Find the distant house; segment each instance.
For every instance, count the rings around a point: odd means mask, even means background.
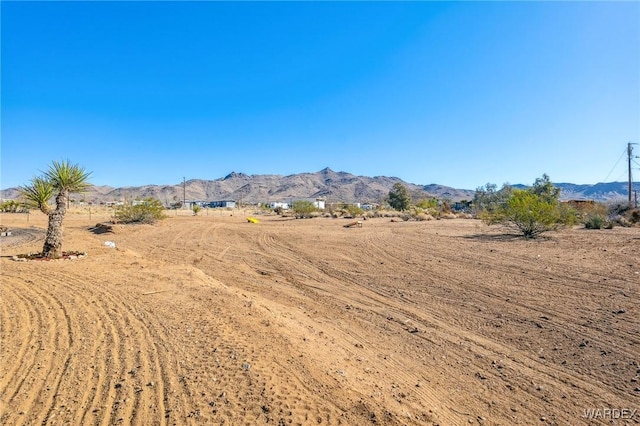
[[[364,203],[360,205],[360,208],[363,210],[374,210],[378,208],[379,208],[379,204],[371,203]]]
[[[284,202],[271,202],[268,206],[272,209],[274,209],[278,208],[286,210],[290,208],[288,203]]]
[[[185,208],[189,209],[193,209],[194,206],[206,207],[208,203],[207,201],[203,200],[185,200]]]
[[[205,204],[204,207],[213,208],[236,208],[236,201],[230,200],[222,200],[218,201],[212,201]]]

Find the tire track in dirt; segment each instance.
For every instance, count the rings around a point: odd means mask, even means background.
[[[0,348],[0,359],[11,359],[15,361],[9,364],[9,368],[3,368],[0,383],[0,393],[2,400],[0,420],[5,425],[11,414],[4,410],[13,402],[25,383],[25,378],[35,366],[35,359],[41,347],[38,341],[36,332],[43,327],[44,322],[33,298],[29,298],[29,293],[25,291],[18,291],[22,286],[8,284],[15,280],[24,280],[19,277],[3,274],[2,297],[2,317],[0,317],[2,344]]]
[[[443,249],[429,255],[440,263],[438,273],[433,273],[429,264],[411,258],[425,252],[425,245],[404,234],[395,235],[392,231],[363,234],[368,238],[363,241],[354,236],[346,248],[359,256],[377,260],[376,253],[383,253],[377,256],[392,268],[396,265],[406,270],[408,262],[415,271],[409,277],[429,276],[430,282],[447,284],[448,290],[429,302],[430,306],[438,306],[434,313],[426,316],[417,305],[424,297],[433,296],[434,286],[427,292],[413,295],[400,287],[400,294],[376,284],[364,283],[362,275],[337,269],[314,255],[307,255],[307,246],[297,244],[298,240],[287,234],[275,234],[270,230],[256,238],[263,260],[252,259],[251,268],[282,277],[300,293],[293,300],[298,300],[304,305],[313,306],[305,302],[305,298],[324,301],[333,309],[338,309],[341,301],[345,304],[359,303],[369,308],[374,307],[377,318],[381,318],[390,313],[395,317],[403,317],[411,320],[413,324],[428,330],[438,328],[434,337],[428,339],[431,345],[448,335],[455,337],[447,340],[453,348],[457,340],[467,341],[481,357],[504,360],[516,364],[514,368],[501,365],[499,371],[493,371],[491,366],[482,367],[482,375],[510,385],[503,372],[509,370],[523,370],[528,377],[550,383],[554,386],[574,387],[576,381],[583,396],[587,394],[592,401],[602,401],[603,393],[589,381],[582,380],[585,375],[555,366],[548,367],[535,356],[511,356],[513,342],[503,341],[499,343],[482,332],[474,331],[473,322],[463,322],[456,328],[450,320],[438,314],[460,303],[452,289],[469,287],[464,278],[460,279],[447,264],[452,264],[462,270],[475,270],[479,262],[498,263],[497,270],[507,276],[516,276],[524,268],[533,276],[539,266],[533,261],[499,263],[490,257],[480,258],[474,254],[465,259],[463,254],[472,252],[438,243]],[[512,304],[533,313],[533,317],[548,316],[548,326],[561,326],[572,321],[572,316],[543,309],[534,299],[529,302]],[[482,288],[468,292],[469,299],[479,303],[502,297],[503,293],[496,293],[494,288]],[[349,283],[368,290],[355,292],[345,289],[341,298],[341,283]],[[359,338],[368,346],[371,341],[358,334],[344,330],[338,325],[339,333]],[[539,399],[540,395],[528,387],[521,387],[527,398]],[[547,404],[537,403],[530,413],[535,417]],[[619,401],[618,397],[609,393],[607,401]],[[542,279],[548,276],[539,272],[537,277],[528,279]],[[568,413],[564,419],[571,422],[574,413]],[[578,298],[578,288],[570,293],[571,297]],[[466,362],[464,357],[457,358],[454,354],[455,362]],[[410,258],[397,256],[393,253],[410,254]],[[395,305],[388,302],[387,297],[399,301]],[[315,253],[324,250],[320,247],[314,247]],[[335,247],[324,247],[325,252],[330,251]],[[395,363],[393,368],[401,368],[400,363]],[[407,324],[398,322],[400,329]],[[335,254],[347,259],[349,255]],[[426,335],[418,334],[423,340]],[[389,305],[380,309],[376,307]]]
[[[517,363],[525,370],[529,369],[531,378],[543,373],[548,377],[551,383],[559,378],[561,382],[574,386],[577,381],[583,392],[587,393],[595,401],[602,397],[602,390],[583,380],[576,374],[567,373],[566,369],[559,369],[542,365],[538,360],[532,357],[522,357],[514,358],[509,347],[502,345],[473,333],[468,333],[463,329],[453,327],[439,319],[432,316],[425,318],[423,313],[406,308],[413,305],[412,299],[402,298],[402,305],[395,305],[395,311],[411,318],[417,323],[426,327],[433,327],[434,322],[442,332],[442,336],[455,336],[455,339],[448,339],[450,344],[454,345],[456,340],[462,339],[467,341],[475,347],[477,352],[482,347],[483,357],[510,356],[511,361]],[[300,259],[305,258],[300,253],[300,248],[292,249],[283,244],[277,249],[274,237],[265,237],[264,240],[271,252],[277,253],[278,260],[288,257],[294,265],[305,264]],[[357,286],[362,285],[348,273],[338,273],[329,267],[325,272],[328,276],[332,275],[342,281],[351,283]],[[333,297],[339,297],[339,288],[330,288]],[[353,296],[352,292],[347,292],[348,297],[343,300],[347,303]],[[617,398],[609,393],[609,400],[614,402]],[[370,239],[379,241],[379,236]],[[403,253],[412,252],[402,249]],[[381,295],[389,297],[388,293]],[[570,416],[565,419],[570,422]],[[500,374],[494,375],[497,379]],[[385,300],[380,298],[378,302]],[[285,251],[287,255],[282,256]]]
[[[190,227],[190,231],[182,234],[185,244],[179,249],[182,251],[194,253],[198,253],[198,238],[205,238],[208,240],[212,240],[211,235],[208,236],[201,233],[194,235],[194,233],[199,231]],[[238,351],[244,352],[249,351],[250,346],[245,345],[247,341],[252,341],[248,336],[244,339],[236,339],[232,342],[218,342],[218,352],[228,349],[230,355],[234,360],[237,356]],[[232,397],[226,393],[224,394],[222,405],[223,403],[224,411],[216,409],[218,415],[238,417],[237,413],[233,414],[233,411],[229,411],[229,406],[234,404]],[[175,256],[175,251],[173,259],[162,259],[166,261],[180,264],[184,264],[184,257],[179,255]],[[289,418],[299,416],[295,413],[300,410],[290,405],[290,412],[293,413],[282,418]],[[214,378],[216,382],[225,382],[226,373],[221,375],[223,377],[218,376]],[[221,259],[209,259],[206,256],[201,263],[206,264],[210,261],[220,262]],[[198,416],[203,416],[200,418],[205,418],[204,409],[199,409]],[[229,336],[234,336],[238,334],[237,330],[225,334]],[[218,226],[217,224],[210,228],[215,231]],[[215,246],[216,241],[209,241],[210,244]],[[233,238],[226,238],[225,241],[233,240]],[[148,238],[147,241],[153,241],[153,238]],[[189,342],[185,342],[184,345],[189,345]],[[199,374],[205,374],[203,370]],[[269,367],[263,370],[268,371]],[[275,385],[270,384],[271,388]],[[140,251],[144,251],[143,247]],[[217,403],[214,407],[218,407]],[[252,369],[252,371],[258,371],[253,369]],[[139,243],[137,247],[140,247]],[[216,401],[211,401],[212,403]]]
[[[85,388],[82,395],[68,395],[69,399],[81,398],[82,405],[87,407],[82,414],[82,421],[86,420],[90,412],[97,417],[110,410],[106,408],[115,406],[115,399],[113,395],[113,378],[109,376],[109,372],[121,371],[123,367],[119,352],[122,347],[120,337],[123,333],[123,326],[118,320],[118,316],[107,310],[96,294],[88,294],[87,283],[65,273],[60,269],[55,271],[56,289],[66,298],[69,305],[74,307],[75,313],[75,328],[94,342],[89,353],[78,348],[73,353],[82,353],[82,358],[76,356],[74,360],[77,367],[88,364],[93,371],[88,371],[96,380],[95,386],[91,388]],[[74,388],[73,383],[82,380],[79,374],[71,378],[72,385],[67,388]],[[96,324],[96,328],[83,326],[87,324]],[[110,421],[113,425],[113,414]]]
[[[609,404],[615,403],[624,402],[625,395],[617,391],[612,393],[609,391],[605,391],[599,386],[594,384],[590,381],[583,380],[584,375],[573,372],[565,368],[556,367],[555,365],[548,366],[533,357],[522,357],[523,353],[520,353],[518,359],[509,356],[512,361],[518,362],[533,370],[532,378],[540,373],[543,373],[548,376],[551,381],[557,380],[567,386],[574,387],[577,383],[582,392],[590,396],[593,402],[602,401],[603,396],[607,395],[606,400]],[[390,245],[400,245],[402,249],[399,253],[414,253],[420,248],[417,244],[402,247],[402,241],[398,240],[390,243]],[[456,252],[448,257],[444,256],[443,258],[445,262],[460,263],[460,252]],[[441,267],[435,281],[447,279],[451,280],[452,275],[442,271],[446,269]],[[567,316],[559,315],[554,311],[554,316],[560,317],[565,321],[571,324],[571,317]],[[378,250],[385,250],[385,247],[376,244],[379,238],[371,239],[372,243],[378,246]],[[622,347],[621,352],[626,353],[632,361],[631,351]],[[522,304],[522,306],[529,310],[538,311],[535,306],[531,306]],[[431,270],[418,268],[419,272],[427,274]],[[495,350],[490,346],[485,343],[481,345],[490,350]],[[491,293],[483,293],[489,298],[495,295]],[[454,300],[443,303],[453,306]],[[584,336],[594,335],[586,331]],[[502,348],[499,352],[509,353]],[[406,299],[407,304],[411,303],[411,299]],[[611,389],[614,389],[615,384],[620,384],[614,382]],[[558,327],[565,323],[559,322]],[[451,281],[446,285],[451,286]],[[435,256],[441,256],[440,252]],[[543,312],[548,314],[548,310]],[[632,337],[631,344],[634,340]]]
[[[177,382],[177,377],[169,377],[165,366],[172,361],[159,355],[160,342],[169,340],[159,332],[147,330],[144,322],[134,319],[129,306],[121,299],[117,299],[108,291],[103,291],[97,287],[87,289],[87,283],[72,275],[56,272],[50,275],[45,271],[42,275],[33,274],[37,281],[46,279],[51,287],[55,286],[57,295],[49,296],[46,303],[65,313],[62,317],[40,321],[45,326],[58,323],[66,324],[67,332],[72,333],[74,328],[78,329],[78,335],[85,334],[85,339],[93,341],[91,349],[81,348],[71,339],[69,347],[59,347],[57,353],[82,353],[82,359],[67,358],[63,364],[63,371],[69,370],[71,363],[76,370],[81,363],[93,364],[92,376],[95,380],[93,388],[71,385],[66,389],[74,389],[74,394],[64,396],[66,403],[60,403],[57,396],[62,374],[58,375],[57,381],[47,380],[48,384],[53,382],[54,396],[50,401],[36,402],[49,408],[42,418],[31,418],[34,422],[46,421],[57,414],[60,420],[65,413],[58,413],[70,400],[85,407],[83,411],[69,414],[67,419],[70,423],[83,424],[101,419],[100,425],[114,424],[127,418],[129,424],[146,424],[146,419],[152,414],[148,402],[158,407],[153,417],[163,419],[162,424],[166,424],[164,403],[171,398],[164,384]],[[130,379],[138,375],[138,369],[151,365],[152,372],[146,371],[130,386],[123,386],[124,378]],[[139,394],[143,391],[148,395],[151,389],[156,396],[142,404]],[[75,322],[71,325],[71,320],[66,312],[67,306],[73,306]],[[80,382],[86,379],[75,374],[69,379]],[[41,388],[34,388],[31,395],[41,394]],[[82,324],[95,324],[95,328],[89,330]],[[132,355],[131,348],[137,346],[141,349]],[[127,345],[128,340],[137,342],[136,346]],[[118,372],[116,376],[108,377],[114,370]],[[28,412],[29,408],[25,407],[21,412]],[[37,312],[49,310],[36,308]],[[40,297],[44,297],[41,292],[37,292]],[[44,370],[52,369],[47,365]],[[82,307],[91,306],[90,310]],[[183,402],[177,405],[185,406]]]
[[[265,232],[259,238],[269,265],[296,287],[302,291],[303,296],[322,304],[335,312],[342,312],[345,306],[349,306],[355,302],[371,306],[379,306],[387,295],[371,294],[348,274],[341,273],[324,265],[319,265],[312,258],[307,256],[297,247],[289,245],[284,238],[280,238],[272,233]],[[421,377],[418,372],[407,369],[401,358],[385,357],[376,357],[374,348],[378,347],[379,342],[375,335],[369,333],[357,331],[353,324],[347,328],[341,326],[339,320],[315,320],[324,325],[323,329],[345,353],[347,357],[358,358],[375,359],[376,369],[391,375],[393,382],[407,384],[420,382]],[[422,412],[422,416],[429,417],[424,411],[424,406],[454,404],[444,396],[438,394],[427,387],[422,387],[411,390],[418,402],[410,405],[406,399],[401,402],[409,406],[414,414]],[[441,410],[438,418],[446,424],[454,424],[459,416]],[[361,298],[354,300],[354,287],[358,288],[357,295]],[[379,317],[387,316],[376,312]],[[351,284],[345,287],[345,283]]]
[[[594,244],[579,246],[590,234],[565,242],[559,239],[534,244],[521,241],[465,238],[474,232],[471,222],[388,223],[372,220],[362,229],[344,230],[338,220],[301,221],[261,220],[260,225],[247,225],[234,218],[218,221],[183,216],[156,226],[118,227],[113,237],[119,249],[95,248],[83,261],[19,264],[0,259],[13,307],[0,307],[2,326],[23,330],[44,326],[13,339],[27,345],[0,349],[1,356],[20,354],[8,364],[12,377],[0,376],[3,424],[33,424],[32,419],[48,417],[48,424],[330,424],[471,424],[533,424],[587,424],[603,423],[582,417],[582,409],[593,406],[637,407],[625,354],[633,350],[637,337],[628,337],[638,320],[633,306],[623,304],[627,314],[607,313],[619,302],[637,302],[637,287],[614,268],[638,263],[632,247],[617,248],[616,236],[638,235],[624,230],[599,236]],[[14,410],[24,398],[38,398],[32,391],[48,376],[36,368],[45,355],[31,347],[48,334],[66,334],[62,304],[70,321],[72,342],[67,352],[58,352],[53,362],[66,371],[51,404],[29,405],[34,416],[19,415]],[[585,330],[593,334],[592,345],[581,349],[586,361],[559,365],[574,340]],[[72,226],[70,242],[87,247],[102,246],[100,238],[86,234],[86,228]],[[21,276],[36,282],[43,295],[32,295],[13,281]],[[608,298],[599,308],[580,314],[579,304],[589,307],[602,295]],[[594,353],[600,343],[615,343],[607,356]],[[24,383],[10,404],[5,404],[5,389],[9,396],[22,378]],[[538,247],[545,247],[546,265],[536,259]],[[531,345],[543,345],[546,362]],[[28,321],[18,322],[11,315],[25,315]],[[597,266],[591,260],[611,263]],[[565,298],[576,306],[570,310]],[[555,344],[561,349],[548,353]]]
[[[90,407],[83,416],[83,421],[89,412],[100,413],[106,409],[111,413],[103,416],[103,424],[114,424],[126,419],[128,424],[144,424],[146,419],[152,414],[161,419],[165,418],[165,403],[169,398],[165,386],[172,381],[165,372],[159,353],[158,342],[167,341],[166,336],[150,332],[146,323],[136,318],[135,311],[128,304],[126,298],[117,297],[110,291],[104,291],[101,287],[94,284],[90,297],[94,310],[100,313],[97,321],[108,327],[108,332],[104,334],[102,343],[96,339],[93,350],[97,358],[104,347],[110,348],[109,356],[105,358],[112,363],[101,362],[94,376],[98,379],[96,387],[98,391],[93,396]],[[80,294],[87,291],[86,283],[69,274],[62,274],[62,279],[71,293]],[[143,403],[141,397],[143,391],[146,397],[150,393],[154,396]],[[154,405],[158,407],[156,411],[150,410],[149,405]],[[112,372],[111,379],[107,375],[108,371]],[[112,374],[117,370],[117,375]]]
[[[277,412],[283,415],[282,412],[291,412],[282,419],[304,419],[308,417],[311,410],[307,409],[300,409],[299,403],[293,403],[290,399],[287,403],[287,399],[277,395],[286,395],[288,391],[280,391],[283,385],[280,380],[274,380],[275,376],[271,373],[265,383],[268,383],[269,389],[264,390],[265,395],[275,394],[276,398],[275,402],[272,396],[269,399],[270,403],[265,406],[276,404],[285,404],[285,406],[279,405]],[[256,269],[264,272],[266,268],[261,265],[268,265],[269,270],[273,270],[272,257],[266,256],[260,251],[256,251],[252,249],[249,258],[243,256],[234,260],[236,261],[241,260],[252,269],[252,274],[256,274]],[[291,289],[299,288],[308,293],[310,292],[298,283],[297,272],[295,277],[291,276],[289,280],[285,280],[287,284],[283,284],[290,290],[285,290],[285,293],[276,290],[277,296],[273,295],[280,303],[283,299],[292,300],[290,293]],[[254,230],[245,232],[241,228],[236,234],[235,230],[226,234],[226,240],[236,240],[251,241],[252,237],[256,236]],[[293,386],[292,390],[297,394],[304,392],[308,393],[318,386],[320,382],[314,379],[301,387],[297,384],[286,384],[285,388]],[[281,376],[291,378],[293,372],[288,364],[276,359],[271,362],[271,367],[265,366],[264,371],[273,370],[274,366],[282,366],[283,370]],[[318,413],[316,420],[320,419],[335,418],[328,413]],[[289,341],[288,332],[278,337],[279,341]],[[245,280],[251,277],[246,277],[241,270],[239,276],[241,280]],[[306,300],[305,298],[295,297],[296,302]],[[351,409],[348,405],[341,409],[347,411]],[[202,267],[210,267],[213,265],[207,265],[203,263]],[[271,413],[266,417],[274,418]],[[223,264],[227,264],[230,260],[226,260]],[[237,330],[230,335],[237,334]],[[257,243],[253,247],[259,247]],[[284,282],[280,278],[278,282]],[[261,285],[262,291],[265,286]],[[304,420],[303,424],[309,420]],[[251,340],[248,335],[247,339]],[[245,340],[238,341],[241,343]],[[243,249],[242,253],[246,253]],[[304,377],[308,376],[305,373]]]
[[[41,327],[38,333],[45,334],[45,338],[40,340],[40,351],[35,353],[31,363],[28,358],[21,364],[27,367],[24,373],[19,372],[8,380],[7,386],[16,381],[15,390],[7,392],[11,395],[7,402],[7,406],[16,404],[16,411],[20,417],[16,417],[17,424],[32,423],[46,423],[48,418],[52,415],[51,408],[55,403],[57,396],[56,392],[64,375],[68,368],[68,353],[74,339],[68,326],[66,311],[56,298],[39,290],[37,284],[33,282],[28,283],[16,276],[11,276],[10,285],[14,285],[14,292],[23,294],[25,299],[34,306],[37,312],[46,312],[47,316],[39,318],[35,323]],[[53,333],[47,332],[52,324],[62,324],[55,327]],[[37,414],[33,413],[35,406],[42,406]],[[8,422],[12,417],[8,416]]]
[[[563,284],[568,281],[575,283],[575,287],[582,286],[580,295],[571,289],[566,297],[567,289],[553,284],[545,286],[544,292],[538,291],[538,298],[528,303],[519,302],[512,294],[503,292],[495,293],[497,288],[485,285],[473,286],[473,298],[476,304],[487,306],[499,300],[509,300],[504,303],[506,312],[512,311],[514,306],[524,309],[518,316],[525,319],[523,325],[531,324],[527,328],[542,328],[559,332],[566,329],[566,324],[574,324],[571,330],[572,339],[576,348],[588,341],[590,346],[604,350],[608,353],[613,349],[618,356],[622,353],[628,362],[633,362],[636,352],[633,347],[639,344],[638,335],[632,330],[637,327],[632,327],[627,330],[621,327],[616,327],[615,336],[624,336],[627,345],[622,346],[609,337],[611,323],[606,330],[597,326],[598,322],[575,324],[575,315],[558,310],[550,311],[543,301],[551,297],[565,297],[570,300],[581,298],[586,290],[594,292],[598,289],[591,281],[581,280],[570,277],[562,280]],[[496,269],[512,277],[516,277],[524,270],[529,280],[547,282],[549,276],[539,272],[540,266],[536,260],[518,264],[509,260],[501,262],[498,268],[493,268],[492,274]],[[460,252],[447,247],[434,255],[440,262],[457,266],[462,262],[468,262],[464,269],[472,270],[477,263],[486,268],[497,263],[493,258],[479,256],[471,260],[461,259]],[[596,373],[603,382],[608,384],[613,390],[618,382],[610,372],[601,371]],[[430,274],[435,282],[444,281],[453,274],[447,274],[447,267],[440,267],[437,273]],[[401,252],[414,253],[421,248],[416,244],[407,244]],[[459,294],[455,297],[445,298],[445,305],[454,306],[459,303]],[[416,269],[427,275],[430,269],[419,265],[415,265]],[[448,288],[458,280],[449,278]],[[604,295],[611,293],[612,289],[606,286]],[[460,280],[460,288],[470,288]],[[519,345],[525,343],[528,339],[521,339]],[[557,348],[547,348],[551,351],[557,351]],[[469,324],[469,328],[473,328],[473,324]],[[609,282],[616,282],[610,278]],[[562,371],[568,369],[563,366]],[[525,284],[526,289],[531,287]],[[403,244],[404,240],[397,243]],[[563,356],[569,356],[570,352]]]
[[[182,226],[176,231],[175,227],[164,226],[160,225],[152,229],[139,231],[144,233],[144,238],[138,238],[136,233],[120,237],[123,244],[144,255],[159,259],[171,263],[191,263],[196,265],[202,261],[207,259],[214,255],[210,251],[221,224],[207,220],[200,220],[193,218],[198,227],[194,228],[192,223],[187,226]],[[164,241],[162,245],[152,243],[158,240]]]
[[[568,292],[565,280],[561,286],[556,285],[553,280],[549,280],[550,276],[539,271],[540,267],[539,261],[515,260],[502,261],[498,266],[494,258],[474,251],[473,259],[461,257],[460,251],[445,247],[436,253],[430,253],[430,261],[440,263],[437,271],[424,262],[413,262],[412,266],[416,269],[416,275],[428,276],[430,283],[446,282],[449,289],[452,283],[462,290],[470,288],[469,284],[459,277],[451,279],[452,275],[446,265],[456,265],[457,269],[461,263],[465,270],[478,270],[478,264],[493,274],[497,271],[501,272],[510,277],[515,277],[526,272],[526,281],[546,282],[545,288],[536,288],[539,293],[538,298],[560,297]],[[513,299],[513,292],[506,292],[496,293],[497,287],[493,286],[478,285],[473,287],[474,299],[479,293],[486,298],[483,300],[509,299],[509,305],[514,305],[533,312],[530,318],[547,318],[546,322],[551,325],[558,325],[575,321],[574,316],[558,311],[551,312],[540,303],[536,304],[519,302]],[[562,277],[569,281],[575,289],[567,297],[582,297],[586,288],[593,292],[599,287],[607,293],[611,292],[611,285],[604,286],[598,283],[566,275]],[[405,239],[394,240],[390,245],[402,248],[401,252],[410,253],[419,253],[425,251],[425,245],[409,242]],[[637,334],[620,329],[618,331],[627,337],[629,341],[635,344],[640,344]],[[585,325],[586,330],[581,332],[581,337],[585,340],[589,340],[594,330],[602,333],[602,330]],[[449,292],[450,297],[443,297],[449,306],[455,305],[460,293]],[[392,257],[394,252],[378,244],[378,249],[385,252],[387,256]],[[555,322],[555,318],[562,319],[561,323]],[[372,238],[370,243],[375,244],[377,240]],[[625,355],[632,356],[630,351]],[[433,291],[428,294],[433,295]]]

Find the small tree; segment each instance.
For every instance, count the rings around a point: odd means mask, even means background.
[[[396,210],[400,211],[404,211],[408,209],[411,202],[411,198],[408,189],[402,183],[398,182],[393,185],[392,189],[388,192],[388,202],[391,207]]]
[[[499,191],[496,184],[488,183],[486,185],[477,188],[474,196],[473,205],[476,213],[485,212],[493,212],[502,207],[511,196],[512,188],[508,183],[503,184],[502,188]]]
[[[550,182],[550,178],[547,174],[543,174],[541,178],[537,178],[532,187],[528,190],[532,193],[539,196],[547,202],[554,203],[558,202],[560,196],[561,188],[556,187]]]
[[[312,213],[317,211],[317,209],[313,202],[305,200],[298,200],[293,203],[292,208],[294,213],[296,217],[300,218],[304,218],[311,217]]]
[[[82,167],[67,160],[62,162],[53,161],[49,169],[40,176],[32,178],[31,183],[20,188],[21,195],[29,205],[39,209],[48,216],[48,226],[41,256],[48,258],[58,258],[62,256],[63,230],[62,223],[66,212],[70,193],[82,192],[87,190],[90,186],[88,179],[91,173],[87,171]],[[49,205],[49,200],[55,196],[55,208]]]
[[[575,212],[566,206],[562,206],[559,202],[560,191],[549,182],[548,176],[544,175],[542,179],[537,179],[533,187],[526,190],[510,190],[507,198],[498,204],[490,204],[480,213],[480,217],[487,225],[500,224],[517,230],[526,238],[534,238],[542,233],[560,228],[575,223],[576,217]]]
[[[195,204],[192,206],[192,209],[193,213],[196,217],[198,214],[202,209],[201,205]]]

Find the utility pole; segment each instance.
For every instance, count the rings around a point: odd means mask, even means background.
[[[183,208],[186,208],[186,177],[183,177]]]
[[[633,157],[633,150],[632,146],[637,144],[629,142],[627,150],[628,156],[628,198],[629,208],[633,208],[632,199],[632,194],[633,190],[632,185],[632,169],[631,165],[632,161],[632,158],[640,158],[639,156]],[[636,207],[637,205],[637,193],[636,195]]]
[[[629,141],[627,150],[628,154],[628,202],[629,208],[632,208],[632,172],[631,168],[632,150],[632,145]]]

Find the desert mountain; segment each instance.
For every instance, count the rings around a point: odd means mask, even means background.
[[[115,188],[108,186],[94,186],[85,194],[72,196],[79,200],[83,199],[94,204],[115,201],[141,199],[149,197],[157,198],[167,205],[180,201],[186,196],[186,200],[233,200],[250,203],[277,201],[288,201],[292,199],[321,197],[330,202],[379,202],[384,198],[395,183],[400,182],[406,186],[414,199],[434,197],[454,201],[473,199],[475,190],[459,189],[437,184],[419,185],[405,182],[396,177],[377,176],[373,177],[358,176],[345,172],[337,172],[326,168],[314,173],[304,173],[288,175],[251,175],[233,172],[222,178],[211,180],[194,179],[170,185],[152,185]],[[625,200],[627,196],[627,182],[615,182],[590,185],[579,185],[567,183],[554,184],[562,189],[562,199],[587,199],[599,201]],[[14,199],[18,197],[17,187],[0,191],[0,199]]]

